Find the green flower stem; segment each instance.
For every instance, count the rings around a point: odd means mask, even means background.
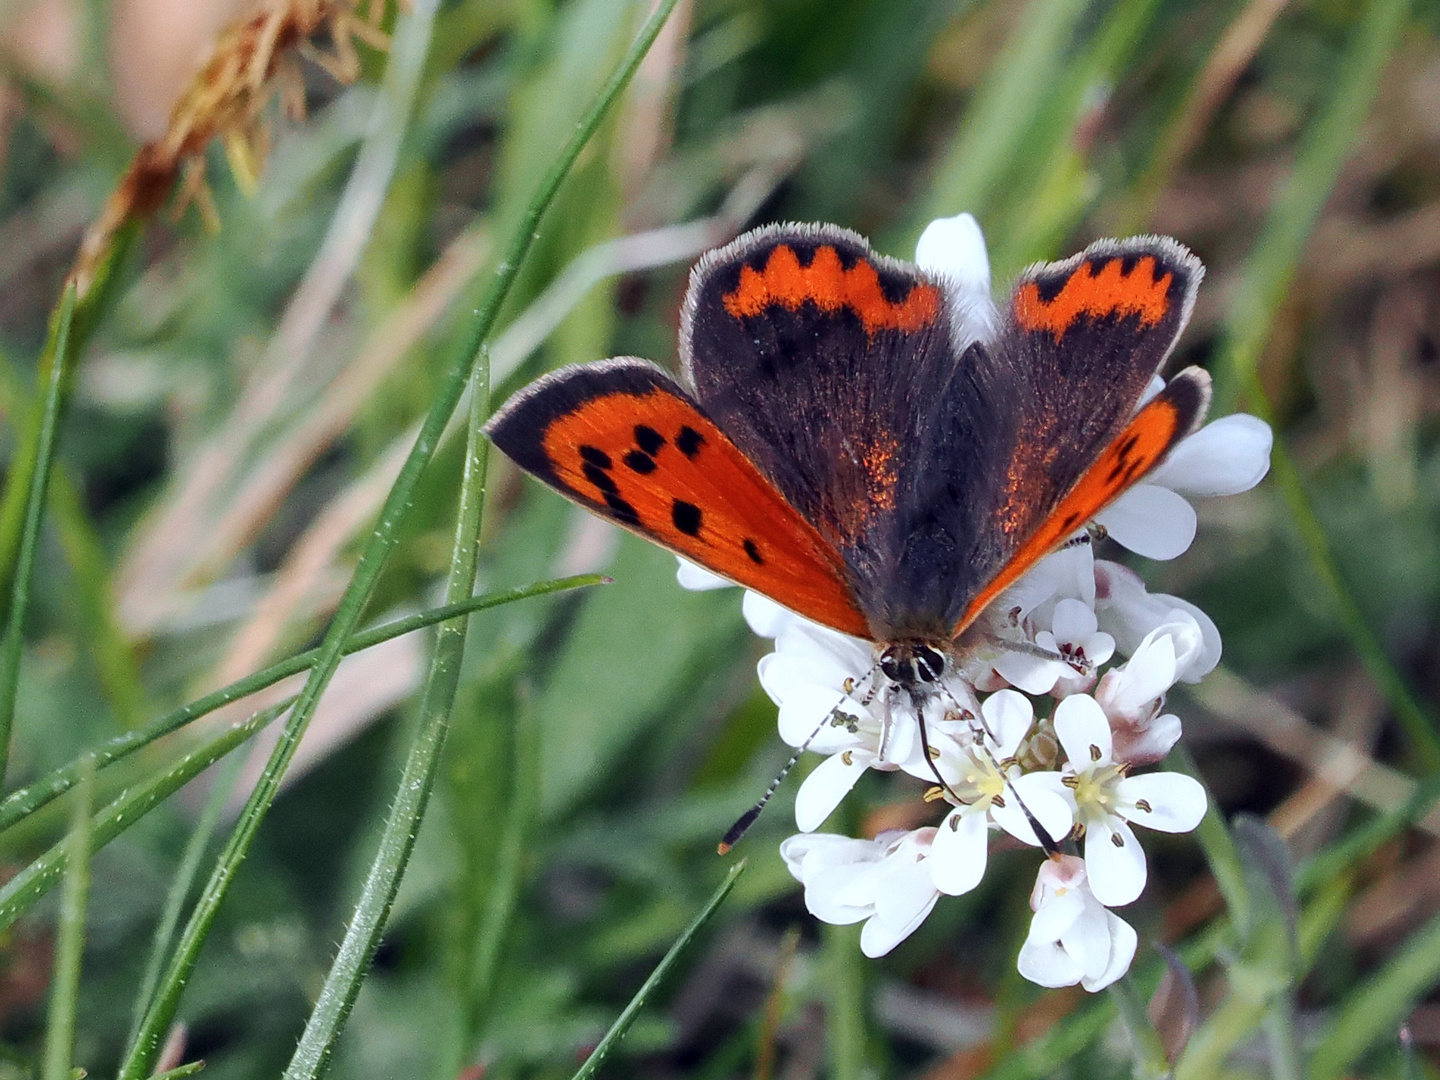
[[[1108,993],[1130,1038],[1136,1080],[1157,1080],[1170,1074],[1171,1068],[1160,1037],[1149,1017],[1145,1004],[1131,976],[1127,975],[1109,986]]]
[[[70,831],[65,841],[68,865],[65,871],[55,952],[55,966],[45,1040],[42,1075],[45,1080],[68,1080],[71,1074],[76,1012],[85,930],[87,900],[90,882],[91,816],[95,783],[94,762],[87,760],[84,765],[73,809]]]
[[[1242,860],[1231,831],[1216,803],[1207,791],[1207,810],[1196,831],[1196,837],[1205,855],[1209,867],[1233,920],[1244,935],[1249,924],[1251,903]],[[1184,746],[1177,746],[1165,764],[1203,784],[1203,779],[1193,758]]]
[[[114,763],[213,711],[310,668],[320,651],[312,648],[219,689],[165,715],[144,728],[112,738],[91,751],[99,768]],[[530,598],[607,582],[603,575],[587,574],[484,594],[406,617],[354,635],[344,644],[343,655],[350,655],[396,637],[470,613]],[[80,765],[77,759],[0,801],[0,833],[70,789],[78,778]]]
[[[651,13],[626,55],[577,126],[521,218],[460,350],[452,356],[410,453],[397,476],[323,640],[308,679],[186,927],[138,1039],[119,1072],[120,1080],[139,1080],[148,1074],[217,911],[278,789],[280,781],[341,658],[344,644],[360,617],[413,502],[421,475],[432,457],[468,381],[481,344],[487,340],[504,301],[535,238],[542,217],[580,153],[634,73],[677,1],[662,0]],[[420,16],[418,3],[398,26],[391,64],[396,62],[407,22]]]
[[[433,785],[459,682],[467,634],[467,621],[458,619],[442,625],[437,635],[430,671],[422,697],[418,726],[374,857],[353,916],[284,1076],[285,1080],[312,1080],[325,1070],[379,942],[414,845]],[[469,421],[461,487],[446,598],[452,604],[470,596],[476,580],[489,445],[482,429],[490,411],[489,353],[482,347],[472,380]]]
[[[287,701],[275,705],[217,735],[181,757],[168,767],[113,800],[92,817],[91,853],[104,846],[200,773],[222,758],[284,712],[291,702]],[[69,847],[66,841],[61,841],[0,887],[0,930],[6,929],[59,880],[69,862]]]
[[[22,528],[11,580],[11,592],[3,638],[0,642],[0,785],[5,780],[23,644],[23,627],[46,496],[70,366],[72,325],[75,312],[76,294],[73,284],[66,287],[50,330],[53,347],[42,400],[43,413],[35,435],[32,467],[28,476]]]
[[[742,859],[732,867],[724,880],[696,917],[681,934],[576,1073],[571,1080],[591,1080],[604,1060],[624,1036],[639,1012],[701,930],[714,915],[730,892],[746,867],[746,860]]]
[[[864,985],[864,960],[860,952],[858,926],[822,926],[827,973],[826,1018],[826,1035],[830,1072],[836,1080],[863,1080],[866,1073],[866,1027]]]

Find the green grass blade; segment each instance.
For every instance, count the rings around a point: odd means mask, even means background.
[[[1440,975],[1440,918],[1436,918],[1401,946],[1382,969],[1351,992],[1337,1013],[1327,1022],[1325,1035],[1313,1049],[1308,1062],[1310,1080],[1338,1080],[1352,1074],[1353,1066],[1363,1053],[1382,1039],[1392,1038],[1416,1002],[1432,989]]]
[[[23,524],[13,570],[4,637],[0,641],[0,785],[6,772],[22,650],[24,621],[47,491],[64,400],[64,388],[69,379],[72,325],[75,312],[76,294],[74,285],[67,285],[50,331],[54,344],[43,399],[43,413],[36,433],[33,454],[34,464],[27,483]]]
[[[1258,373],[1258,363],[1278,311],[1288,291],[1306,243],[1375,99],[1381,76],[1401,37],[1411,6],[1410,0],[1371,0],[1335,76],[1334,91],[1307,131],[1295,169],[1271,210],[1259,240],[1245,266],[1225,323],[1225,330],[1216,365],[1216,412],[1230,412],[1237,396],[1244,393],[1252,410],[1273,423],[1269,403]],[[1435,717],[1421,704],[1389,659],[1340,574],[1321,523],[1283,442],[1276,438],[1272,469],[1318,575],[1335,601],[1342,625],[1370,675],[1379,684],[1428,773],[1440,769],[1440,738]]]
[[[412,851],[433,785],[458,686],[468,629],[465,619],[443,624],[437,634],[429,675],[423,693],[418,724],[377,849],[346,933],[284,1076],[286,1080],[313,1080],[325,1071],[337,1040],[369,968]],[[473,378],[465,457],[446,599],[453,604],[471,595],[476,580],[489,445],[481,427],[490,414],[489,356],[483,348]]]
[[[1219,414],[1232,411],[1236,395],[1248,388],[1279,308],[1286,296],[1308,238],[1356,141],[1361,125],[1369,115],[1384,68],[1398,44],[1412,0],[1371,0],[1333,78],[1333,91],[1306,131],[1295,167],[1270,210],[1264,228],[1244,268],[1225,319],[1225,332],[1213,372],[1216,378],[1214,408]]]
[[[219,689],[165,715],[144,728],[117,736],[92,749],[98,768],[112,764],[213,711],[308,669],[315,662],[319,649],[303,652]],[[516,588],[496,591],[408,616],[352,636],[344,645],[344,655],[349,655],[410,632],[468,614],[526,599],[603,583],[609,580],[600,574],[585,574]],[[79,777],[79,758],[0,801],[0,833],[70,789]]]
[[[286,701],[277,704],[228,729],[179,758],[169,766],[111,801],[92,818],[91,852],[104,846],[200,773],[222,758],[284,712],[292,702]],[[68,846],[62,840],[0,887],[0,930],[4,930],[60,880],[69,861]]]
[[[691,944],[698,933],[711,919],[730,892],[747,865],[743,858],[732,867],[724,880],[696,917],[685,929],[576,1073],[571,1080],[591,1080],[607,1056],[620,1041],[650,997]]]
[[[68,860],[62,893],[55,951],[55,965],[45,1039],[42,1075],[45,1080],[67,1080],[71,1074],[76,1012],[85,934],[92,833],[91,812],[94,794],[95,772],[93,761],[86,761],[77,790],[70,830],[65,842]]]
[[[983,218],[997,187],[1015,161],[1018,148],[1052,92],[1058,73],[1064,70],[1063,57],[1072,44],[1077,25],[1089,6],[1089,0],[1031,0],[976,94],[954,142],[937,169],[921,222],[967,210]]]
[[[201,813],[195,824],[167,893],[161,916],[156,928],[140,991],[136,996],[132,1012],[132,1026],[128,1041],[133,1043],[158,983],[187,899],[197,877],[206,848],[213,836],[245,761],[243,755],[236,755],[218,772]]]
[[[478,1029],[492,1001],[502,950],[513,920],[523,881],[522,869],[528,841],[537,812],[541,785],[541,733],[522,708],[516,707],[509,711],[513,752],[510,786],[505,815],[500,825],[489,890],[478,926],[467,972],[465,1002],[468,1018],[474,1029]]]
[[[205,1061],[195,1061],[154,1075],[149,1080],[183,1080],[200,1072],[205,1066]]]
[[[415,442],[388,495],[375,528],[370,535],[293,710],[186,927],[155,1004],[119,1074],[122,1080],[138,1080],[149,1072],[200,949],[234,875],[279,788],[280,781],[341,658],[343,646],[360,617],[412,504],[421,475],[432,457],[468,381],[481,343],[487,339],[521,264],[534,241],[541,218],[587,142],[635,72],[677,0],[662,0],[649,16],[627,54],[579,123],[521,218],[461,350],[452,356]],[[400,54],[406,23],[434,12],[434,1],[415,5],[397,30],[391,66]]]

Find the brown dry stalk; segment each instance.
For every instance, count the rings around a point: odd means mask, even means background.
[[[350,82],[360,73],[355,38],[384,49],[389,41],[377,26],[386,6],[382,0],[281,0],[231,26],[216,42],[212,55],[172,110],[168,128],[162,137],[141,147],[84,237],[71,275],[80,298],[85,296],[118,231],[128,223],[152,217],[183,178],[182,198],[206,204],[203,183],[205,150],[216,137],[226,139],[245,160],[262,161],[267,142],[260,114],[278,90],[283,105],[294,115],[304,110],[295,55],[298,51],[317,61],[341,81]],[[335,54],[325,57],[313,51],[308,39],[327,26]]]

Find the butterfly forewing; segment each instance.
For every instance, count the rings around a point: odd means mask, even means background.
[[[813,620],[851,634],[866,635],[867,625],[852,597],[835,554],[734,444],[664,372],[643,360],[623,359],[567,368],[547,376],[511,399],[486,427],[493,442],[523,468],[584,507],[731,580],[757,590]]]

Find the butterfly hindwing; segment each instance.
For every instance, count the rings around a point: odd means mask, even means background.
[[[565,368],[547,376],[510,399],[486,427],[493,442],[520,466],[580,505],[733,581],[759,591],[811,619],[851,634],[865,635],[868,631],[837,562],[824,541],[733,443],[667,374],[645,361],[627,358]]]
[[[948,519],[936,502],[977,495],[986,506],[984,461],[1006,442],[1004,418],[994,411],[993,363],[982,348],[955,356],[944,287],[914,266],[876,255],[859,235],[833,226],[782,225],[757,230],[706,256],[694,270],[682,318],[681,340],[685,371],[700,403],[843,559],[846,574],[876,640],[945,632],[947,601],[968,558],[981,519]],[[948,394],[964,399],[949,423],[938,428],[936,402]]]

